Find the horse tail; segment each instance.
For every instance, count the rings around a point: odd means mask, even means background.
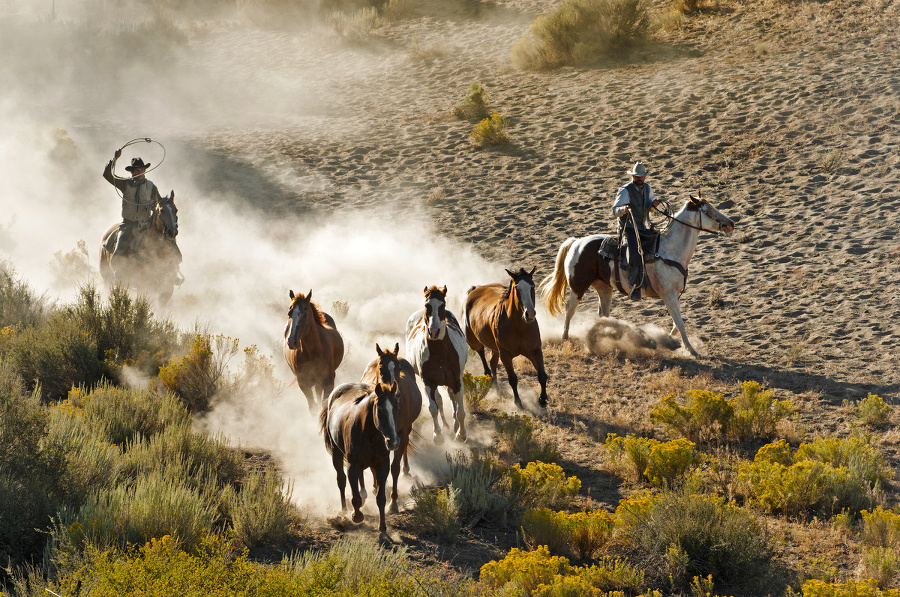
[[[328,413],[330,404],[327,397],[322,400],[322,408],[318,418],[319,432],[323,435],[326,448],[329,454],[333,454],[334,445],[333,440],[327,428]]]
[[[550,314],[554,316],[559,316],[565,311],[565,295],[568,284],[567,283],[565,269],[565,261],[571,247],[577,239],[573,237],[569,237],[560,247],[555,262],[553,273],[549,275],[541,282],[540,287],[541,296]]]

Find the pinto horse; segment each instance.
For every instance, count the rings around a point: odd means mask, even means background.
[[[412,314],[407,322],[406,353],[415,371],[422,379],[429,402],[429,410],[433,420],[433,439],[438,446],[444,442],[438,418],[439,414],[444,427],[447,427],[438,386],[444,386],[448,389],[453,411],[455,438],[463,443],[467,436],[465,421],[466,414],[464,400],[463,376],[468,353],[464,334],[455,316],[446,307],[446,286],[440,289],[434,286],[424,288],[425,307]]]
[[[496,381],[498,361],[502,361],[512,388],[516,406],[523,407],[516,388],[518,379],[513,368],[513,357],[522,355],[530,360],[537,372],[541,390],[539,405],[546,408],[548,399],[546,390],[547,376],[544,367],[540,333],[535,310],[535,288],[533,278],[535,267],[528,273],[523,268],[517,273],[505,270],[512,280],[507,287],[497,283],[478,286],[469,290],[465,303],[465,336],[469,347],[479,354],[486,374]],[[485,347],[492,351],[489,369],[485,354]]]
[[[410,470],[407,453],[414,422],[420,414],[422,405],[422,396],[417,384],[413,367],[407,360],[399,357],[399,344],[396,344],[393,351],[383,350],[376,344],[377,358],[368,365],[361,379],[361,383],[373,385],[398,383],[397,397],[399,412],[397,430],[399,438],[399,444],[394,454],[390,468],[393,484],[391,496],[390,513],[399,513],[398,498],[398,480],[402,459],[404,475],[408,475]]]
[[[322,401],[330,394],[334,387],[336,370],[342,361],[344,353],[344,343],[332,317],[319,309],[311,300],[312,290],[306,295],[296,294],[290,289],[289,294],[291,303],[288,313],[288,321],[285,328],[283,352],[301,390],[307,399],[310,412],[315,414],[316,390],[320,393]]]
[[[390,467],[390,453],[399,449],[400,441],[397,430],[399,409],[397,397],[397,382],[390,385],[379,383],[373,386],[366,384],[343,384],[335,389],[324,402],[319,418],[319,426],[324,438],[326,449],[331,456],[341,497],[341,509],[346,511],[345,488],[349,476],[353,510],[352,521],[359,524],[365,519],[360,510],[364,501],[360,489],[363,484],[363,471],[371,467],[375,477],[376,501],[380,517],[379,531],[386,532],[385,513],[385,488]],[[345,461],[347,465],[346,475],[344,469]]]
[[[118,241],[121,223],[114,224],[106,231],[101,240],[99,255],[99,270],[101,277],[108,287],[118,281],[130,285],[136,289],[156,298],[159,305],[164,306],[171,299],[178,276],[178,267],[181,260],[181,253],[175,245],[175,238],[178,233],[177,209],[174,203],[174,190],[169,195],[161,199],[152,211],[148,227],[144,230],[136,232],[136,240],[132,255],[112,255]]]
[[[697,194],[698,198],[691,196],[679,212],[670,217],[670,225],[661,233],[657,252],[645,260],[646,283],[642,290],[642,296],[661,298],[674,322],[670,335],[677,329],[681,334],[684,346],[693,356],[700,356],[688,340],[681,314],[679,298],[686,286],[688,267],[696,246],[700,231],[729,234],[734,231],[734,223]],[[578,239],[569,238],[561,246],[556,257],[554,272],[541,283],[542,296],[550,313],[554,315],[562,314],[565,303],[565,321],[563,339],[568,338],[570,322],[578,303],[590,287],[599,294],[599,316],[609,317],[614,285],[623,293],[631,292],[627,280],[627,269],[618,266],[616,257],[608,257],[601,253],[601,244],[611,235],[592,235]],[[567,286],[571,291],[566,304],[565,298]]]

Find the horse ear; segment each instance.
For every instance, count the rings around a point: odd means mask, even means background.
[[[379,357],[383,356],[384,353],[380,347],[378,343],[376,343],[376,352],[379,356]]]
[[[506,273],[512,278],[515,279],[515,274],[508,269],[505,269]]]
[[[171,190],[170,193],[169,198],[170,200],[174,200],[175,196],[174,194],[174,190]]]
[[[447,291],[447,287],[448,286],[444,285],[442,291],[442,293],[446,296]]]
[[[536,266],[534,266],[529,273],[530,277],[531,275],[532,277],[536,270]]]
[[[311,288],[306,296],[307,301],[308,300],[311,300],[312,294],[312,290]]]
[[[292,301],[295,297],[294,291],[293,290],[289,290],[289,296]]]
[[[424,288],[424,294],[427,296],[429,288],[427,285]]]
[[[393,352],[395,354],[399,354],[399,343],[395,343],[395,348]]]

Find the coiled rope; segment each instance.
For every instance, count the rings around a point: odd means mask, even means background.
[[[150,143],[154,143],[160,146],[163,152],[162,157],[158,163],[145,171],[145,175],[159,167],[164,162],[166,155],[166,150],[162,143],[148,137],[143,138],[136,138],[129,141],[117,150],[118,152],[131,145],[142,142]],[[126,177],[117,177],[114,170],[116,165],[114,163],[112,175],[116,178],[119,178],[124,180],[128,180]],[[124,201],[124,194],[116,187],[116,192]]]

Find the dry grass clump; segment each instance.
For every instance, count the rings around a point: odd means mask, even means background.
[[[507,145],[510,141],[507,131],[508,125],[508,120],[498,112],[494,112],[489,118],[485,118],[475,125],[471,133],[472,142],[476,148],[494,147]]]
[[[512,49],[512,61],[516,68],[534,70],[549,69],[565,65],[589,65],[623,53],[643,42],[646,37],[650,22],[648,7],[643,0],[563,0],[552,12],[537,19],[530,25],[530,33],[516,41]]]
[[[477,81],[473,81],[470,86],[465,96],[457,103],[453,109],[453,115],[457,118],[463,120],[473,120],[480,121],[490,116],[488,105],[489,99],[488,94],[484,87]]]
[[[346,42],[355,44],[367,42],[376,31],[386,26],[388,22],[375,7],[366,7],[353,12],[335,11],[328,16],[328,22],[331,28]]]

